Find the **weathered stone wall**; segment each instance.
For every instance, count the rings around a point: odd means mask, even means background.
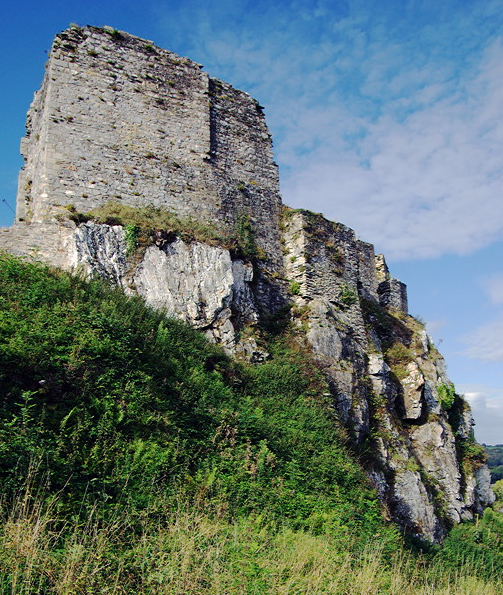
[[[348,426],[355,441],[362,442],[369,433],[369,393],[367,363],[369,340],[359,298],[378,301],[378,279],[373,247],[369,244],[357,240],[353,231],[342,224],[328,221],[321,215],[302,210],[294,210],[285,208],[282,219],[284,262],[286,273],[296,305],[294,312],[300,312],[302,322],[307,324],[306,336],[319,363],[325,371],[341,420]]]
[[[375,268],[379,284],[377,288],[378,298],[380,305],[388,310],[408,313],[408,302],[406,285],[398,280],[391,277],[384,257],[381,253],[375,256]]]
[[[363,348],[367,348],[367,335],[358,297],[378,302],[385,308],[407,313],[407,301],[406,286],[399,281],[391,278],[383,256],[375,257],[373,245],[357,239],[353,230],[339,223],[335,223],[325,219],[322,215],[303,210],[296,210],[285,208],[283,213],[282,224],[284,232],[284,263],[287,273],[287,278],[296,285],[296,292],[300,300],[305,296],[309,299],[322,298],[340,307],[351,321],[353,333]]]
[[[71,205],[78,211],[86,212],[109,201],[115,201],[135,207],[150,205],[174,210],[177,214],[233,229],[239,217],[249,217],[256,232],[256,242],[273,266],[279,266],[278,221],[280,203],[277,168],[273,161],[270,139],[261,109],[249,95],[208,77],[196,63],[154,46],[149,42],[115,30],[88,27],[70,29],[57,36],[50,54],[42,87],[35,97],[28,116],[26,137],[21,144],[26,164],[20,178],[17,219],[41,223],[64,213],[63,207]]]
[[[275,268],[281,265],[281,253],[279,249],[279,220],[281,205],[277,167],[273,160],[272,143],[262,112],[261,106],[247,94],[237,90],[228,84],[211,78],[209,82],[211,135],[210,160],[219,190],[220,202],[225,217],[233,226],[240,220],[250,218],[258,245],[265,247],[266,253],[261,255],[271,260]]]
[[[58,267],[69,268],[67,244],[69,238],[74,232],[76,225],[70,221],[61,221],[51,220],[39,223],[32,223],[18,222],[10,228],[0,228],[0,249],[21,256],[27,256],[44,261]]]

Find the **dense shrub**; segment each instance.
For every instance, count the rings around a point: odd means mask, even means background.
[[[269,348],[274,357],[263,365],[239,368],[200,334],[185,325],[146,308],[144,304],[96,281],[88,281],[4,255],[0,260],[0,476],[5,497],[11,496],[31,465],[49,483],[51,492],[62,490],[62,499],[69,512],[80,510],[83,502],[106,501],[109,508],[125,500],[138,509],[146,506],[156,494],[171,495],[174,501],[181,497],[233,515],[260,512],[275,521],[321,533],[334,530],[359,531],[363,540],[377,532],[394,542],[396,531],[383,522],[377,499],[356,461],[351,457],[340,438],[330,406],[319,396],[324,391],[315,369],[282,338]]]
[[[481,517],[470,523],[463,523],[456,526],[451,530],[442,548],[437,557],[447,568],[459,571],[464,565],[469,564],[475,573],[487,579],[500,575],[503,567],[503,514],[488,508]]]

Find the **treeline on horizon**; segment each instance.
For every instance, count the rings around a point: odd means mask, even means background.
[[[491,483],[495,484],[494,483],[502,479],[503,479],[503,444],[492,445],[494,446],[483,444],[487,457],[487,463],[491,472]]]
[[[235,362],[193,329],[96,280],[89,281],[39,264],[0,254],[0,552],[0,593],[256,593],[426,593],[426,586],[436,585],[437,593],[501,593],[503,515],[490,508],[478,521],[454,527],[442,547],[412,541],[390,522],[336,418],[322,374],[312,362],[297,330],[280,320],[262,337],[272,357],[260,366]]]

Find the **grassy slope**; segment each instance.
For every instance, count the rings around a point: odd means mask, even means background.
[[[3,525],[0,541],[0,585],[4,593],[58,592],[171,593],[375,593],[420,593],[425,579],[441,590],[454,579],[432,567],[427,575],[414,573],[414,561],[405,558],[397,530],[382,518],[379,505],[356,460],[349,454],[328,402],[321,397],[325,387],[316,369],[287,333],[270,341],[271,361],[256,367],[237,366],[195,332],[110,288],[3,255],[0,259],[0,467]],[[471,576],[455,543],[441,559],[452,568],[465,567],[456,577],[457,593],[496,593],[498,587]],[[485,565],[482,576],[491,576]]]

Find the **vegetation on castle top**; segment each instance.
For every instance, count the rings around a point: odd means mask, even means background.
[[[238,257],[249,259],[256,258],[260,259],[265,258],[264,252],[256,245],[251,219],[248,215],[241,215],[237,217],[234,227],[230,229],[212,222],[204,223],[196,219],[189,217],[184,218],[171,211],[151,205],[144,207],[133,207],[114,201],[110,201],[84,214],[76,211],[72,205],[65,207],[70,213],[69,218],[78,225],[91,220],[103,224],[124,226],[126,233],[126,248],[129,255],[139,248],[144,248],[151,244],[153,232],[162,230],[179,238],[188,243],[198,241],[209,245],[227,248]]]

